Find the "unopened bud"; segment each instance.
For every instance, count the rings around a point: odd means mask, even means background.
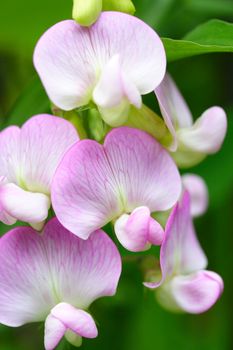
[[[89,26],[91,25],[96,21],[100,14],[102,10],[102,0],[73,0],[73,11],[72,16],[75,21],[79,24],[83,26]]]
[[[130,14],[134,14],[135,13],[135,9],[134,5],[131,0],[103,0],[103,10],[109,10],[122,12]]]

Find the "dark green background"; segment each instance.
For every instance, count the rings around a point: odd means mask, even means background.
[[[182,60],[169,64],[168,68],[175,78],[196,117],[212,105],[221,105],[227,110],[229,124],[227,137],[221,151],[216,155],[209,157],[200,165],[190,170],[203,176],[208,184],[210,195],[210,204],[207,214],[196,221],[198,235],[209,259],[209,267],[222,275],[225,282],[225,290],[221,299],[212,310],[200,316],[170,314],[157,305],[153,293],[143,288],[141,282],[143,277],[138,262],[124,262],[123,272],[116,297],[99,300],[92,307],[92,311],[98,323],[99,337],[94,340],[84,340],[83,349],[120,350],[171,350],[228,350],[233,349],[232,332],[233,310],[233,270],[233,256],[232,252],[233,242],[233,103],[232,95],[233,91],[233,54],[210,54]],[[70,0],[23,0],[19,1],[1,1],[0,14],[0,117],[3,125],[11,117],[15,123],[20,123],[31,115],[48,110],[49,103],[38,82],[34,77],[35,73],[32,66],[32,58],[33,48],[40,35],[50,26],[60,20],[70,17],[72,5]],[[231,0],[135,0],[137,15],[154,27],[160,35],[180,39],[197,25],[211,18],[217,18],[233,22],[233,4]],[[0,350],[32,350],[43,349],[43,325],[28,325],[18,329],[11,329],[4,326],[0,327]],[[157,108],[153,95],[145,99],[151,106]],[[72,349],[68,343],[62,342],[58,349]],[[2,225],[0,230],[4,232],[8,229]]]

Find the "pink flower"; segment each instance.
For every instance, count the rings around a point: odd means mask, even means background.
[[[84,140],[77,143],[66,153],[56,172],[52,185],[52,204],[59,221],[69,230],[83,239],[87,239],[93,231],[104,226],[110,221],[114,222],[115,232],[119,240],[124,247],[132,251],[140,251],[148,248],[152,244],[161,244],[164,232],[160,224],[149,215],[153,212],[167,210],[173,206],[179,198],[181,190],[181,180],[176,166],[166,150],[154,139],[143,131],[125,127],[113,130],[108,134],[103,145],[91,140]]]
[[[171,214],[165,229],[165,238],[161,246],[160,259],[161,270],[162,276],[160,282],[149,282],[143,283],[149,288],[158,288],[157,293],[158,300],[166,308],[173,311],[183,311],[196,314],[207,311],[219,298],[223,290],[223,282],[220,276],[214,272],[205,270],[207,263],[207,259],[196,237],[190,213],[190,201],[188,192],[185,192],[181,201],[176,205]]]
[[[44,221],[47,217],[50,206],[50,188],[52,179],[57,166],[65,152],[75,141],[79,140],[77,133],[73,126],[67,121],[61,118],[49,115],[38,115],[31,118],[20,128],[16,126],[12,126],[7,128],[0,133],[0,150],[1,148],[0,160],[0,220],[6,224],[12,225],[18,220],[27,222],[37,229],[41,229]]]
[[[112,126],[118,126],[126,121],[130,105],[140,108],[142,103],[141,96],[154,90],[160,83],[164,77],[166,66],[166,58],[163,45],[157,34],[146,24],[137,18],[123,13],[115,12],[103,12],[95,24],[88,28],[82,27],[72,20],[63,21],[50,28],[41,38],[36,47],[34,55],[34,64],[52,103],[64,110],[71,110],[88,104],[92,101],[96,104],[105,122]]]
[[[172,136],[172,142],[169,147],[172,152],[175,152],[173,156],[176,160],[178,165],[183,166],[190,166],[194,165],[203,159],[207,155],[217,152],[220,148],[223,142],[227,128],[227,119],[224,110],[220,107],[215,106],[208,109],[194,122],[190,111],[180,92],[171,78],[167,73],[161,84],[156,88],[155,93],[157,97],[164,120]]]
[[[27,323],[45,321],[45,350],[53,350],[64,335],[74,344],[80,344],[81,337],[92,338],[96,337],[98,332],[94,320],[87,310],[90,304],[99,297],[110,296],[115,294],[121,270],[121,261],[120,256],[113,242],[103,231],[95,231],[87,242],[80,239],[68,231],[54,218],[47,223],[41,236],[30,227],[21,227],[13,229],[0,239],[0,323],[13,327],[17,327]]]

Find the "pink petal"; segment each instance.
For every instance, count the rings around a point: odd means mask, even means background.
[[[38,115],[31,118],[25,123],[21,129],[14,126],[7,128],[0,133],[0,146],[1,150],[0,161],[1,174],[4,179],[4,186],[1,186],[0,193],[1,210],[0,219],[7,224],[13,224],[16,219],[28,222],[32,224],[44,221],[47,217],[50,204],[49,198],[51,181],[58,164],[66,151],[73,143],[79,139],[76,131],[72,124],[61,118],[49,115]]]
[[[2,189],[7,182],[7,180],[4,176],[0,176],[0,221],[7,225],[11,225],[15,224],[17,220],[8,213],[7,212],[5,209],[1,200],[1,193]]]
[[[5,183],[9,182],[18,183],[18,178],[19,169],[20,149],[19,145],[20,143],[20,135],[21,131],[19,127],[15,126],[11,126],[0,132],[0,150],[1,148],[0,162],[1,176],[5,178]]]
[[[66,150],[75,142],[79,140],[77,132],[71,123],[62,118],[49,115],[38,115],[31,118],[23,125],[21,133],[21,161],[20,163],[22,171],[21,175],[22,179],[25,179],[27,189],[31,191],[38,191],[41,186],[41,192],[50,192],[50,186],[55,171]]]
[[[44,344],[46,350],[54,350],[62,338],[64,336],[67,329],[65,325],[60,320],[56,318],[51,314],[50,313],[46,319],[45,323],[45,327]]]
[[[128,213],[141,206],[147,206],[151,212],[166,210],[172,207],[179,197],[181,190],[181,182],[179,173],[172,159],[156,140],[144,132],[136,129],[122,127],[111,131],[106,138],[104,147],[93,141],[82,141],[73,146],[66,154],[59,166],[54,178],[52,186],[52,203],[57,216],[61,223],[73,233],[85,239],[96,229],[119,217],[124,213]]]
[[[88,313],[82,310],[77,309],[70,305],[66,303],[60,303],[54,307],[49,315],[46,320],[45,325],[45,350],[53,350],[58,344],[61,339],[65,334],[65,332],[69,329],[76,333],[80,336],[88,338],[95,338],[98,334],[97,328],[93,319]]]
[[[220,149],[225,137],[227,128],[227,120],[226,115],[223,109],[219,107],[211,107],[202,114],[202,116],[198,119],[196,121],[192,127],[180,130],[178,134],[179,142],[184,146],[193,151],[198,152],[205,154],[209,154],[216,153]]]
[[[178,129],[191,126],[193,122],[192,121],[192,116],[190,111],[186,103],[181,94],[170,75],[167,73],[164,78],[161,84],[156,88],[155,93],[158,100],[161,112],[167,126],[170,132],[173,137],[173,142],[170,146],[170,151],[176,151],[177,147],[177,140],[176,129]]]
[[[38,235],[34,230],[27,227],[20,227],[12,230],[0,239],[0,322],[6,325],[16,327],[29,322],[43,321],[58,302],[64,301],[78,308],[85,309],[96,299],[102,296],[114,295],[121,271],[121,259],[115,246],[108,236],[102,231],[96,231],[88,241],[84,241],[75,236],[60,225],[55,217],[46,224],[43,235]]]
[[[151,243],[158,245],[162,243],[164,232],[161,226],[154,220],[150,216],[150,210],[146,207],[138,207],[129,215],[125,214],[120,217],[115,223],[115,232],[118,239],[123,246],[127,249],[131,251],[139,251],[146,250],[150,247]]]
[[[94,141],[84,140],[76,144],[67,152],[59,166],[53,180],[52,187],[52,199],[53,207],[60,222],[72,232],[86,240],[94,230],[103,226],[110,221],[121,212],[120,204],[118,201],[117,185],[103,147]]]
[[[10,127],[4,130],[0,134],[0,146],[1,150],[0,163],[1,174],[7,178],[8,182],[12,182],[26,190],[33,192],[41,192],[45,194],[49,194],[51,181],[57,166],[65,152],[75,141],[79,140],[76,130],[71,123],[61,118],[46,114],[35,116],[31,118],[23,125],[21,129],[17,127]]]
[[[157,34],[147,25],[137,18],[120,12],[103,12],[95,24],[88,28],[81,27],[75,21],[64,21],[57,24],[48,30],[41,38],[36,47],[34,55],[34,62],[36,69],[40,76],[47,92],[51,100],[59,107],[65,110],[70,110],[86,104],[91,100],[93,90],[105,66],[114,55],[120,55],[122,71],[126,72],[131,82],[141,94],[146,94],[154,90],[162,80],[165,73],[166,63],[165,52],[161,41]],[[104,91],[108,94],[108,90]]]
[[[171,284],[172,292],[174,298],[178,306],[183,310],[187,312],[196,314],[201,313],[206,311],[213,306],[218,299],[221,295],[223,290],[223,282],[220,276],[212,271],[203,270],[188,276],[180,276],[174,277]]]
[[[207,259],[197,239],[194,229],[190,212],[190,200],[188,192],[185,192],[180,203],[177,204],[173,210],[168,220],[165,230],[165,237],[161,247],[160,258],[160,262],[162,273],[162,280],[158,283],[145,283],[146,286],[150,288],[156,288],[173,275],[176,274],[180,275],[187,274],[203,269],[207,266]]]
[[[126,75],[122,71],[120,59],[120,55],[114,55],[106,65],[103,71],[99,81],[97,85],[94,90],[93,95],[94,102],[97,104],[103,118],[106,123],[112,126],[118,126],[122,124],[127,120],[130,103],[134,104],[136,107],[140,108],[142,103],[141,96],[139,92],[135,86],[131,84],[130,79],[126,80]]]
[[[200,176],[192,174],[186,174],[182,176],[182,181],[185,189],[189,192],[191,201],[191,215],[194,217],[200,216],[206,212],[208,204],[208,190],[206,184],[202,178]]]
[[[158,211],[163,211],[171,208],[176,202],[181,191],[180,182],[180,176],[176,167],[173,161],[165,149],[152,137],[148,134],[140,130],[126,127],[122,127],[111,131],[107,136],[104,143],[107,156],[109,160],[114,175],[119,185],[126,212],[130,212],[140,206],[147,206],[151,212]]]
[[[77,309],[71,305],[66,303],[61,303],[57,305],[51,310],[51,314],[58,319],[60,319],[65,325],[68,328],[82,337],[91,338],[93,338],[97,337],[98,333],[95,322],[94,321],[90,314],[83,310]]]
[[[44,194],[40,193],[36,193],[25,191],[19,187],[11,183],[9,183],[0,187],[0,204],[4,211],[7,215],[18,220],[33,223],[39,223],[43,221],[47,218],[50,205],[50,201],[48,196]]]

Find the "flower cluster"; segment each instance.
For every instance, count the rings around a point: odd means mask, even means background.
[[[91,303],[98,298],[115,294],[122,268],[121,258],[117,248],[111,239],[102,229],[106,224],[111,223],[118,241],[126,249],[132,252],[139,252],[147,250],[154,245],[160,246],[160,269],[143,284],[148,288],[154,289],[159,302],[168,310],[198,313],[206,311],[217,301],[223,291],[223,282],[219,274],[206,270],[207,259],[197,239],[193,224],[193,218],[204,213],[208,204],[208,193],[205,183],[200,177],[190,174],[180,175],[177,167],[188,167],[198,163],[208,155],[219,150],[224,139],[227,125],[226,116],[222,108],[216,106],[208,109],[194,123],[188,107],[172,79],[166,72],[166,56],[162,42],[154,30],[137,18],[129,14],[114,11],[101,13],[101,6],[93,8],[92,2],[75,1],[75,10],[81,17],[83,26],[72,20],[66,20],[55,25],[43,35],[36,46],[34,54],[34,65],[58,116],[44,114],[31,117],[22,127],[11,126],[0,132],[0,220],[7,225],[13,225],[19,220],[30,225],[13,228],[0,239],[0,322],[11,327],[17,327],[30,322],[45,321],[45,350],[53,350],[64,335],[75,347],[81,345],[82,337],[95,338],[98,332],[95,321],[88,310]],[[97,140],[81,136],[80,125],[84,119],[89,122],[94,111],[96,118],[91,135],[95,135],[95,128],[102,124],[103,135]],[[159,118],[142,103],[142,95],[155,92],[163,118]],[[66,118],[71,110],[79,122],[73,124]],[[157,134],[161,136],[156,139],[154,135],[155,124]],[[130,13],[133,5],[129,0]],[[150,113],[150,119],[146,118],[146,113]]]

